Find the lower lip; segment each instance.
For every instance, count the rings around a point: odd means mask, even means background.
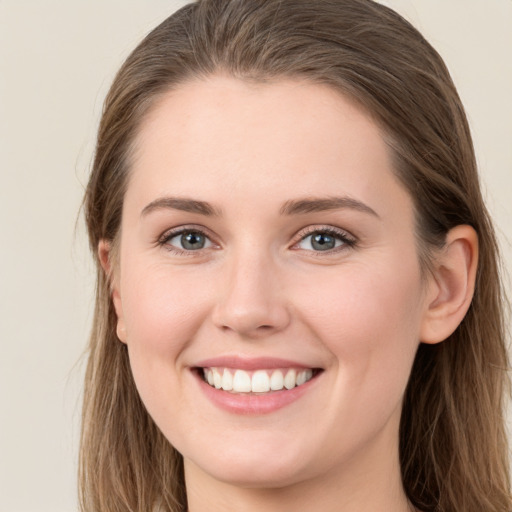
[[[286,389],[265,394],[257,394],[233,393],[215,388],[206,383],[198,373],[196,373],[197,380],[201,389],[204,393],[214,404],[222,409],[232,413],[246,415],[255,415],[268,414],[276,411],[298,400],[314,386],[320,375],[317,375],[307,382],[290,390]]]

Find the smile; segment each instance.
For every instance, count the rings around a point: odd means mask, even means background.
[[[213,404],[222,410],[232,414],[243,415],[257,415],[273,413],[298,401],[304,396],[308,396],[317,388],[325,369],[320,367],[309,366],[301,361],[294,361],[273,357],[245,357],[227,354],[222,356],[205,359],[190,367],[202,394]]]
[[[208,368],[202,368],[203,380],[212,387],[233,393],[268,393],[285,390],[289,390],[302,385],[311,380],[316,373],[315,369],[296,369],[292,368],[284,369],[261,369],[253,371],[247,371],[240,369],[212,367]]]

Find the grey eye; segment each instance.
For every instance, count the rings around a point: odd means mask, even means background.
[[[189,233],[181,235],[181,243],[184,249],[191,250],[202,249],[205,245],[205,237],[198,233]]]
[[[341,246],[347,242],[340,236],[334,235],[327,232],[315,232],[303,238],[298,245],[301,249],[317,251],[326,251],[334,249]]]
[[[211,242],[205,235],[197,231],[186,231],[171,237],[167,243],[172,246],[176,247],[183,250],[192,251],[199,250],[210,246]]]
[[[318,233],[311,236],[311,246],[316,250],[322,251],[332,249],[336,246],[336,239],[332,236],[328,234],[322,233]]]

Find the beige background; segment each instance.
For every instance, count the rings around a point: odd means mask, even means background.
[[[92,156],[93,141],[104,95],[118,66],[144,34],[184,1],[167,0],[0,0],[0,445],[0,512],[60,512],[76,510],[76,469],[82,365],[78,362],[86,340],[91,319],[93,276],[81,219],[75,236],[75,223]],[[488,203],[496,218],[508,267],[512,268],[512,200],[512,0],[389,0],[385,3],[395,7],[419,28],[446,59],[469,114]]]

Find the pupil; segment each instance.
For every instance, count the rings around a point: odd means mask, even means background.
[[[204,237],[198,233],[188,233],[181,236],[181,241],[183,248],[189,250],[200,249],[204,247],[205,243]]]
[[[326,234],[318,233],[312,236],[312,247],[317,250],[323,251],[331,249],[335,247],[335,239],[331,236]]]

